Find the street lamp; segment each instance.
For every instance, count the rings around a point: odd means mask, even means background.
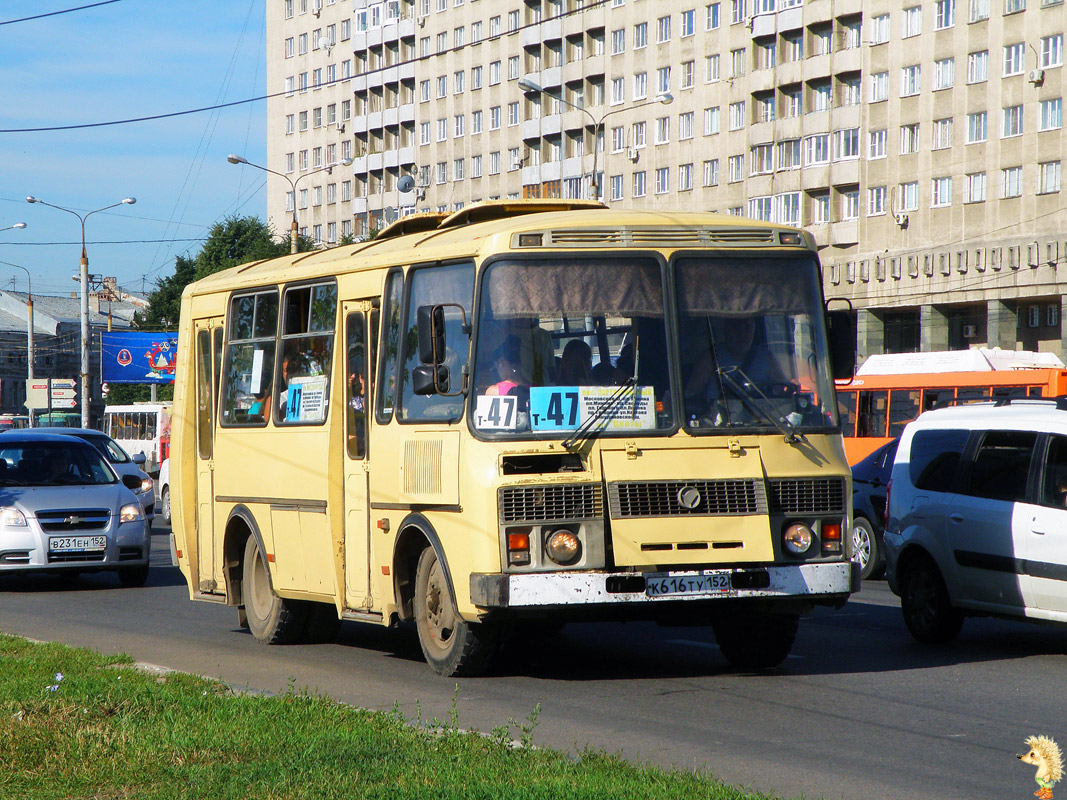
[[[85,222],[89,216],[124,204],[133,205],[137,200],[132,197],[125,198],[119,202],[81,214],[71,209],[45,202],[34,196],[26,197],[28,203],[39,204],[69,213],[77,217],[80,221],[82,248],[80,264],[81,326],[81,367],[80,371],[81,395],[81,427],[89,428],[89,407],[91,396],[89,377],[89,359],[90,353],[88,311],[88,262],[85,239]]]
[[[521,78],[518,82],[519,87],[526,91],[536,92],[547,96],[558,101],[563,104],[585,113],[592,123],[594,136],[593,141],[593,173],[592,184],[595,195],[594,199],[600,200],[601,196],[599,174],[597,166],[598,156],[598,143],[604,121],[611,115],[653,104],[670,104],[673,100],[673,96],[668,92],[664,92],[651,99],[622,108],[610,110],[597,118],[587,108],[572,103],[561,96],[557,97],[551,94],[541,86],[528,78]],[[605,156],[605,166],[606,168],[607,150]]]
[[[293,206],[290,233],[290,253],[295,255],[298,251],[297,245],[298,240],[297,203],[296,185],[305,177],[324,171],[330,173],[335,166],[349,166],[353,161],[352,157],[310,171],[300,175],[294,180],[285,174],[251,162],[238,154],[229,154],[226,159],[233,164],[244,164],[283,178],[288,181],[291,187],[293,196]]]
[[[28,317],[27,340],[28,359],[27,370],[27,391],[35,378],[34,369],[35,350],[34,345],[34,314],[31,277],[29,269],[20,265],[4,261],[0,261],[3,265],[20,269],[27,274],[27,307]],[[33,408],[27,407],[29,427],[34,427]],[[26,227],[25,223],[20,223],[10,227]]]
[[[0,229],[0,231],[4,231],[14,229],[24,229],[28,226],[25,222],[19,222],[6,227]]]

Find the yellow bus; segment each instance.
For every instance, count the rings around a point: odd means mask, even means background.
[[[171,482],[175,551],[193,599],[228,604],[260,642],[281,643],[331,639],[342,619],[391,625],[413,620],[425,659],[442,676],[485,671],[504,640],[578,619],[652,619],[664,624],[711,624],[723,656],[734,665],[758,669],[782,662],[792,646],[799,616],[818,604],[839,606],[859,584],[848,550],[851,490],[834,393],[834,375],[852,374],[854,344],[846,313],[826,311],[813,239],[804,231],[707,213],[621,212],[583,201],[506,201],[402,219],[368,242],[248,264],[198,280],[183,292],[172,430]]]

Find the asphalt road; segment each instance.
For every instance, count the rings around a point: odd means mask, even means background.
[[[919,645],[905,631],[896,600],[883,582],[872,582],[841,611],[821,610],[802,622],[793,654],[779,671],[746,675],[728,669],[708,629],[662,628],[647,623],[571,625],[553,642],[512,654],[493,677],[459,680],[438,678],[424,665],[413,633],[346,622],[334,645],[265,647],[237,627],[234,609],[190,601],[179,571],[171,567],[163,528],[154,540],[153,568],[146,588],[122,589],[112,574],[85,575],[69,587],[48,576],[0,576],[0,631],[131,655],[140,661],[217,678],[239,687],[268,691],[306,688],[358,706],[401,711],[412,720],[449,720],[454,704],[460,725],[487,731],[510,721],[533,726],[535,743],[576,752],[588,748],[617,753],[637,762],[708,771],[727,782],[791,798],[1022,798],[1032,796],[1034,769],[1017,761],[1027,735],[1044,734],[1067,743],[1067,704],[1062,687],[1067,670],[1067,629],[993,620],[968,620],[957,643],[944,649]]]

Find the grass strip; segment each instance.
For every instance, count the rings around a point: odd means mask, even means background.
[[[278,697],[237,693],[222,683],[180,673],[159,675],[136,668],[128,656],[112,656],[56,644],[36,643],[0,634],[0,798],[115,800],[122,799],[189,798],[287,800],[291,798],[434,798],[483,798],[487,800],[581,798],[752,800],[759,797],[692,773],[637,767],[615,756],[587,751],[577,759],[551,750],[512,746],[512,726],[516,726],[527,743],[536,717],[527,726],[511,722],[484,736],[460,731],[455,720],[429,727],[411,725],[399,715],[356,709],[319,696],[291,691]]]

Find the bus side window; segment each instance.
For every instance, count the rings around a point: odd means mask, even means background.
[[[927,389],[923,391],[922,406],[923,412],[933,409],[939,403],[944,403],[951,402],[954,398],[955,389]]]
[[[920,390],[912,390],[896,389],[891,392],[889,403],[889,425],[888,436],[893,437],[901,435],[906,424],[918,417],[920,405]]]
[[[973,387],[959,388],[957,397],[961,401],[969,401],[987,399],[990,397],[991,387]]]
[[[852,390],[840,390],[837,392],[838,402],[838,407],[843,436],[848,437],[855,436],[857,392]]]
[[[888,392],[885,390],[859,391],[857,417],[857,437],[884,437],[886,429],[888,400]]]
[[[391,421],[396,399],[396,374],[400,348],[403,275],[400,270],[395,270],[388,275],[383,299],[382,318],[382,343],[376,392],[375,414],[378,424],[386,424]]]
[[[222,425],[263,425],[269,413],[277,334],[278,296],[275,290],[233,298],[230,305],[225,352],[225,365],[222,376],[220,421]]]
[[[367,407],[368,393],[367,378],[368,374],[367,367],[371,363],[367,357],[365,337],[365,320],[362,311],[348,314],[346,321],[346,434],[348,455],[355,459],[362,459],[366,451]]]

